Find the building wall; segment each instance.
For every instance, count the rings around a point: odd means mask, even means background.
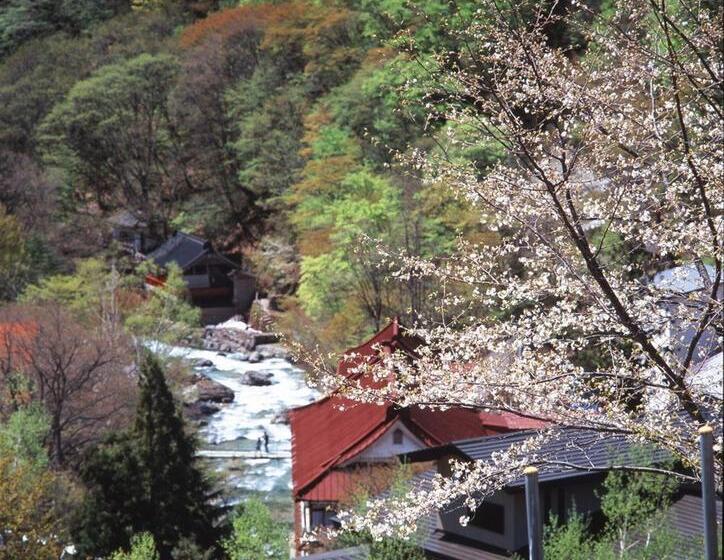
[[[200,307],[201,319],[202,325],[214,325],[226,321],[239,313],[239,310],[235,307]]]
[[[504,533],[501,534],[470,525],[462,526],[460,522],[460,517],[468,514],[468,510],[460,503],[455,506],[440,511],[440,518],[443,529],[447,532],[465,537],[476,541],[508,550],[515,550],[516,530],[521,521],[518,517],[514,501],[515,496],[505,492],[499,492],[485,499],[485,501],[504,506]],[[521,520],[525,525],[525,515]]]
[[[233,300],[234,304],[242,313],[246,313],[250,308],[256,296],[256,281],[254,277],[243,275],[235,275],[233,278]]]
[[[196,274],[192,275],[190,274],[188,275],[184,275],[183,278],[185,282],[189,289],[204,288],[210,287],[210,283],[208,274]]]
[[[398,420],[373,444],[351,460],[346,462],[343,466],[359,463],[377,462],[388,461],[401,453],[407,453],[427,447],[416,437],[410,431],[402,422]],[[394,443],[394,432],[399,429],[402,433],[402,443],[398,444]]]

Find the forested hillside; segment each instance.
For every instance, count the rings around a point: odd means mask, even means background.
[[[56,559],[65,552],[80,558],[184,560],[289,556],[292,489],[301,518],[344,525],[352,544],[367,543],[372,558],[418,558],[413,522],[464,503],[466,524],[489,495],[516,480],[558,428],[586,429],[664,451],[673,463],[640,468],[616,457],[616,469],[661,472],[694,488],[704,480],[696,432],[721,439],[721,366],[724,209],[722,178],[722,5],[713,1],[580,0],[0,0],[0,558]],[[322,395],[335,414],[349,411],[348,398],[384,411],[384,431],[410,417],[409,410],[518,415],[546,427],[541,433],[469,468],[462,462],[410,500],[369,496],[348,512],[307,496],[314,473],[297,488],[288,462],[350,468],[353,457],[382,458],[325,431],[326,411],[310,431],[315,446],[293,445],[295,412]],[[553,517],[549,547],[578,538],[581,558],[620,540],[614,528],[597,542],[575,536],[584,523],[577,517],[560,533]],[[248,312],[254,330],[235,318],[218,328],[199,328],[207,311]],[[389,323],[390,339],[375,338],[338,370],[339,350],[355,346]],[[275,330],[302,344],[304,372],[296,366]],[[117,235],[117,224],[132,229],[142,224],[148,248]],[[389,459],[395,461],[407,432],[394,430]],[[364,437],[365,445],[383,441],[382,422]],[[233,495],[244,478],[259,482],[248,495]],[[229,458],[227,478],[209,461]],[[328,462],[314,454],[341,445]],[[625,534],[637,536],[645,525],[628,525]],[[419,444],[446,443],[444,432]]]
[[[177,229],[206,236],[227,253],[244,255],[258,277],[261,290],[279,301],[287,330],[309,333],[310,324],[322,344],[335,349],[359,340],[393,314],[414,315],[426,305],[426,287],[415,281],[392,282],[374,244],[377,240],[401,255],[432,257],[447,250],[459,232],[479,240],[493,237],[446,189],[425,187],[414,170],[396,161],[416,148],[445,149],[446,125],[429,118],[428,61],[434,52],[458,48],[449,31],[472,14],[473,3],[350,0],[335,2],[248,2],[231,8],[215,3],[143,2],[31,2],[16,0],[0,6],[0,198],[5,258],[13,261],[2,283],[2,297],[13,300],[31,283],[46,275],[72,272],[80,259],[99,254],[108,240],[105,218],[121,208],[150,223],[162,237]],[[450,156],[471,159],[481,171],[500,156],[497,147],[477,144]]]

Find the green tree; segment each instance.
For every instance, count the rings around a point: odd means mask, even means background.
[[[0,204],[0,301],[14,299],[22,289],[30,272],[30,264],[25,243],[25,237],[17,220],[12,216],[5,213],[5,209]]]
[[[12,51],[25,41],[36,36],[50,33],[57,30],[64,30],[76,33],[96,22],[104,20],[130,8],[129,0],[9,0],[0,4],[0,56]]]
[[[601,509],[605,522],[600,532],[593,534],[589,527],[589,520],[574,511],[570,512],[568,521],[562,525],[554,516],[546,526],[544,537],[544,555],[548,560],[616,560],[624,558],[634,560],[654,560],[673,557],[695,557],[702,544],[681,539],[672,529],[667,520],[666,513],[677,484],[666,476],[646,473],[628,473],[615,471],[608,474],[601,491]]]
[[[9,418],[6,423],[0,425],[0,454],[13,457],[15,461],[22,461],[41,470],[48,466],[48,456],[44,444],[44,440],[48,436],[50,425],[47,413],[39,405],[31,405],[17,409]]]
[[[159,556],[155,544],[153,537],[150,533],[142,533],[139,535],[134,535],[131,539],[131,549],[127,552],[120,550],[115,552],[111,555],[110,560],[159,560]]]
[[[42,139],[48,163],[64,170],[76,201],[84,203],[89,195],[105,210],[120,206],[133,209],[163,236],[177,199],[190,184],[190,177],[180,155],[180,131],[169,110],[169,96],[178,72],[178,64],[172,56],[165,54],[154,55],[143,54],[123,62],[105,66],[88,79],[76,83],[63,101],[55,106],[42,125]]]
[[[240,505],[232,520],[232,533],[229,538],[222,541],[222,546],[230,560],[252,560],[266,558],[272,560],[285,560],[288,556],[289,545],[288,532],[278,522],[274,521],[269,510],[259,499],[251,498]]]
[[[148,352],[142,361],[140,376],[141,393],[134,428],[128,433],[112,437],[89,453],[81,467],[81,477],[88,490],[86,499],[75,525],[74,536],[81,553],[98,556],[108,554],[115,550],[128,547],[133,533],[147,532],[153,535],[161,560],[169,560],[175,546],[184,539],[192,540],[205,550],[213,547],[219,535],[214,523],[218,511],[208,504],[209,486],[196,465],[194,441],[185,433],[183,421],[177,409],[158,360]]]
[[[58,274],[43,278],[38,283],[27,286],[19,299],[25,303],[40,304],[51,302],[56,302],[71,311],[75,316],[85,320],[89,320],[101,317],[109,294],[113,293],[113,282],[112,273],[103,261],[97,258],[78,260],[74,274]]]
[[[125,321],[126,328],[135,336],[145,341],[155,341],[167,343],[175,343],[190,335],[194,329],[200,325],[200,310],[189,302],[187,289],[181,269],[174,263],[167,267],[163,286],[151,288],[148,295],[142,302],[130,312]],[[139,277],[143,278],[151,268],[142,266],[139,270]]]
[[[48,429],[48,419],[41,409],[34,407],[18,409],[4,424],[0,424],[0,512],[0,560],[15,560],[23,558],[31,558],[39,560],[54,560],[58,558],[63,547],[60,536],[63,530],[59,510],[55,509],[57,477],[47,468],[48,460],[43,441]]]

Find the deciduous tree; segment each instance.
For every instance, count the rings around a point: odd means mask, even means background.
[[[172,120],[169,108],[169,96],[178,72],[177,62],[169,55],[143,54],[123,62],[105,66],[88,79],[75,84],[62,103],[57,104],[43,123],[43,140],[48,162],[64,170],[73,187],[79,205],[94,201],[103,209],[122,207],[142,217],[163,236],[182,192],[192,187],[189,171],[181,153],[182,129]]]
[[[393,354],[374,366],[397,372],[396,380],[380,391],[345,386],[345,392],[359,399],[389,399],[401,405],[468,406],[492,410],[511,410],[562,425],[591,427],[605,436],[610,430],[667,450],[694,475],[675,470],[677,477],[699,478],[696,428],[707,421],[721,431],[722,399],[697,378],[698,363],[717,349],[722,309],[721,295],[724,223],[721,145],[722,138],[721,7],[683,2],[664,4],[639,1],[616,4],[613,10],[590,15],[585,54],[550,38],[551,25],[577,25],[579,4],[569,13],[550,12],[538,1],[519,5],[484,2],[458,35],[463,52],[441,54],[427,68],[437,83],[426,106],[430,120],[441,119],[463,126],[446,141],[448,146],[495,140],[505,150],[506,158],[485,172],[437,153],[417,151],[412,159],[431,181],[445,182],[476,210],[489,231],[501,233],[501,242],[494,245],[464,243],[443,262],[388,257],[401,263],[399,274],[433,278],[444,286],[462,286],[465,291],[437,293],[441,321],[422,323],[412,331],[428,343],[414,362]],[[492,492],[536,459],[535,451],[548,436],[546,431],[489,462],[457,466],[452,478],[439,478],[431,491],[416,491],[411,502],[397,500],[391,510],[379,502],[366,515],[345,518],[352,526],[368,527],[377,537],[391,533],[394,525],[413,528],[416,516],[453,500]],[[606,264],[601,249],[611,235],[646,254],[652,269],[674,262],[695,270],[696,290],[635,275],[625,252]],[[604,359],[597,371],[586,371],[577,359],[580,352],[594,348]],[[679,302],[674,320],[669,302]],[[679,332],[673,338],[665,335],[670,326]],[[717,479],[721,479],[721,463],[716,464]]]

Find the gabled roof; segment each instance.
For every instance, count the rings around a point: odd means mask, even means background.
[[[399,320],[396,316],[389,324],[369,339],[356,347],[350,348],[345,351],[337,367],[337,373],[352,378],[356,378],[363,374],[352,370],[365,363],[373,364],[379,361],[379,352],[391,352],[399,351],[412,357],[416,356],[415,350],[422,342],[419,338],[410,335],[404,327],[399,324]]]
[[[111,224],[115,226],[129,228],[145,228],[147,225],[145,221],[126,209],[122,209],[108,216],[107,221]]]
[[[501,433],[515,429],[539,427],[543,424],[508,414],[491,414],[463,408],[451,408],[444,411],[414,407],[399,409],[391,403],[377,404],[356,402],[335,393],[316,402],[290,410],[290,421],[292,433],[293,489],[296,498],[308,497],[314,485],[321,483],[332,470],[360,454],[383,435],[399,420],[419,439],[426,445],[435,446],[459,439]],[[371,362],[378,359],[378,347],[397,349],[409,354],[419,342],[405,335],[396,319],[366,343],[347,351],[358,355],[354,361],[359,364],[364,360]],[[338,367],[338,372],[347,373],[350,361],[343,360]],[[334,494],[327,492],[324,499],[331,500]],[[349,372],[350,376],[356,378],[361,374]]]
[[[625,462],[639,464],[664,461],[669,457],[666,451],[657,448],[636,446],[621,434],[602,433],[587,429],[569,428],[562,428],[553,438],[545,442],[537,452],[540,482],[544,482],[596,473],[608,468],[613,464]],[[413,462],[431,460],[452,454],[468,460],[481,461],[490,460],[494,453],[504,451],[516,444],[520,443],[537,434],[533,429],[494,436],[472,438],[453,442],[439,447],[405,454],[404,458]],[[507,485],[510,489],[525,485],[522,475]],[[574,468],[569,465],[574,465],[581,468]]]
[[[189,234],[181,232],[177,232],[147,256],[153,260],[156,264],[163,267],[173,262],[177,264],[182,270],[186,269],[202,258],[207,255],[213,255],[225,261],[233,267],[237,267],[237,265],[225,257],[215,252],[210,242],[202,238]]]

